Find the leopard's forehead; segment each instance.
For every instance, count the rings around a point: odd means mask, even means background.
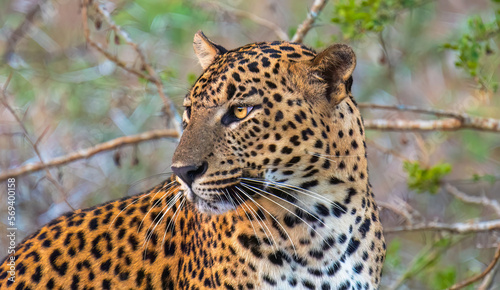
[[[214,61],[199,78],[188,95],[186,96],[193,107],[215,107],[227,102],[234,98],[245,98],[257,94],[263,95],[266,87],[274,88],[280,86],[278,74],[280,74],[280,68],[282,68],[288,63],[309,60],[316,55],[315,51],[301,44],[282,41],[277,41],[273,42],[263,42],[250,44],[228,51],[223,54],[216,57]]]

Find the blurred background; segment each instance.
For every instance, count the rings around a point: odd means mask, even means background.
[[[124,70],[85,41],[81,1],[61,0],[0,0],[0,86],[9,83],[0,108],[0,173],[39,161],[39,155],[46,161],[116,138],[164,128],[167,120],[162,110],[163,104],[155,84]],[[335,0],[327,3],[303,42],[318,51],[337,41],[353,46],[358,58],[354,79],[353,91],[358,102],[388,105],[403,105],[465,113],[475,116],[500,119],[500,95],[498,91],[500,77],[500,1],[482,0]],[[401,131],[367,130],[367,141],[371,183],[381,208],[381,217],[385,226],[388,252],[381,289],[443,289],[482,272],[492,260],[499,241],[499,230],[457,234],[432,230],[427,231],[401,230],[401,226],[432,222],[454,225],[500,219],[500,133],[471,130],[445,131]],[[227,48],[234,48],[251,42],[275,40],[284,36],[291,37],[306,17],[314,1],[255,0],[199,1],[173,0],[137,0],[133,1],[100,1],[101,6],[141,50],[163,85],[163,91],[173,102],[177,114],[182,113],[182,99],[201,71],[192,49],[192,37],[199,28],[215,42]],[[145,191],[169,176],[171,157],[178,140],[171,137],[122,147],[52,169],[16,177],[17,192],[16,199],[18,241],[62,213]],[[144,65],[133,45],[128,45],[97,12],[88,9],[89,37],[132,70],[144,71]],[[393,110],[362,109],[365,120],[382,119],[437,120],[436,116]],[[0,185],[0,233],[7,232],[7,186],[4,180]],[[465,289],[500,289],[497,267],[483,279]],[[6,235],[0,234],[0,248],[6,249],[8,242]],[[478,204],[467,202],[470,196],[484,200]],[[5,104],[18,116],[18,121]]]

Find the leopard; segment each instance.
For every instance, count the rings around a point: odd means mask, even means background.
[[[194,50],[203,71],[183,100],[182,133],[171,163],[172,175],[162,183],[143,193],[64,214],[46,225],[20,243],[14,253],[5,258],[0,269],[0,289],[321,289],[379,289],[386,249],[381,222],[368,174],[364,123],[351,90],[356,59],[353,49],[346,44],[334,44],[318,53],[302,44],[284,41],[260,42],[229,50],[215,43],[198,30],[194,38]]]

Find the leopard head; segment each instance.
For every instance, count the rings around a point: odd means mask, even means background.
[[[301,44],[281,41],[254,43],[230,51],[210,41],[201,31],[194,36],[194,50],[204,71],[184,99],[183,134],[173,157],[172,169],[183,187],[185,196],[201,212],[212,214],[222,213],[232,209],[254,195],[261,188],[277,183],[306,190],[313,188],[318,192],[332,185],[332,180],[346,182],[356,174],[366,175],[366,163],[359,158],[355,170],[346,167],[344,162],[327,156],[344,155],[350,150],[360,156],[364,155],[364,136],[359,114],[351,97],[352,74],[356,63],[355,54],[349,46],[340,44],[333,45],[318,54]]]

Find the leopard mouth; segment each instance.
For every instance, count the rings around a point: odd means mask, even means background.
[[[190,203],[194,205],[199,210],[206,213],[212,214],[216,213],[219,214],[230,210],[234,210],[249,200],[255,200],[257,197],[259,188],[255,187],[255,189],[250,190],[248,186],[242,186],[240,179],[241,177],[232,177],[227,179],[212,181],[208,181],[200,183],[201,186],[205,186],[224,185],[220,187],[216,187],[202,188],[201,190],[211,193],[208,198],[205,196],[197,192],[197,186],[185,189],[185,196]]]
[[[223,185],[218,187],[206,187],[200,190],[211,193],[208,198],[196,192],[196,187],[188,189],[186,196],[188,200],[200,211],[211,214],[220,214],[231,210],[235,210],[247,202],[256,203],[262,198],[266,199],[273,197],[286,203],[297,203],[297,191],[291,189],[279,181],[272,181],[246,176],[239,176],[213,181],[207,181],[199,184],[208,186]]]

